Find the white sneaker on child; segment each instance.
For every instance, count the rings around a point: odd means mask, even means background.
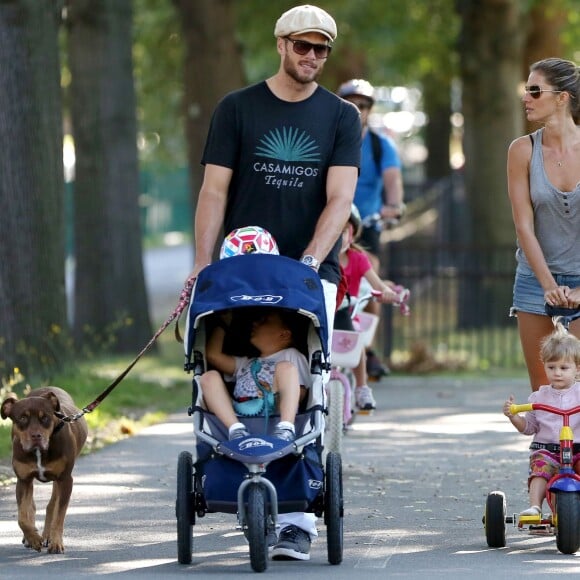
[[[518,515],[522,516],[541,516],[541,510],[540,506],[532,506],[527,509],[523,511]]]
[[[355,387],[355,400],[357,407],[361,410],[372,410],[376,408],[376,404],[375,400],[373,396],[372,389],[366,385],[365,385]]]
[[[229,441],[234,441],[232,440],[240,439],[249,435],[249,433],[247,429],[243,423],[236,423],[230,427],[228,437]]]
[[[273,433],[273,436],[284,441],[291,442],[295,440],[295,432],[292,424],[282,421],[277,424],[277,425]]]

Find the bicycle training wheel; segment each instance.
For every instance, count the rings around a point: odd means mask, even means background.
[[[501,548],[506,546],[506,527],[505,523],[506,513],[506,501],[505,494],[500,491],[492,491],[487,497],[484,520],[486,538],[488,546],[492,548]]]

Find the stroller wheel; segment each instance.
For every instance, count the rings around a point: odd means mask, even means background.
[[[333,565],[341,564],[343,557],[343,500],[342,471],[341,458],[340,454],[329,452],[326,459],[325,488],[324,500],[325,504],[324,518],[327,529],[327,546],[328,562]]]
[[[267,527],[266,523],[267,517],[266,489],[261,485],[255,484],[249,486],[248,496],[247,517],[248,537],[250,553],[250,560],[252,568],[255,572],[262,572],[266,570],[268,563]]]
[[[192,455],[185,451],[180,453],[178,458],[177,475],[177,489],[176,506],[177,528],[177,541],[178,561],[182,564],[190,564],[192,560],[193,539],[192,536],[192,527],[195,522],[195,513],[193,507],[193,478]]]

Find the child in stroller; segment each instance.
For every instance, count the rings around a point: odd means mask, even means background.
[[[251,323],[250,344],[259,351],[259,357],[237,357],[226,353],[223,349],[225,335],[231,321],[231,311],[223,316],[209,338],[206,350],[207,362],[215,368],[204,372],[200,381],[205,406],[227,427],[229,440],[238,439],[249,435],[246,425],[239,421],[238,417],[250,417],[263,414],[267,416],[279,411],[280,419],[272,433],[276,437],[290,442],[295,439],[295,417],[300,401],[304,400],[306,390],[312,384],[306,357],[293,344],[293,318],[291,314],[282,310],[271,310],[266,308],[256,311],[256,319]],[[226,380],[235,380],[234,393],[229,392],[222,374]]]
[[[269,537],[281,527],[278,514],[323,517],[327,530],[328,562],[336,565],[342,561],[343,529],[342,469],[340,455],[329,451],[323,463],[324,412],[326,404],[322,372],[330,370],[327,323],[322,284],[318,275],[312,268],[288,257],[263,254],[252,254],[231,257],[212,264],[200,272],[193,289],[185,335],[186,371],[193,371],[191,415],[195,434],[195,456],[186,450],[181,453],[178,462],[176,511],[178,536],[178,558],[181,563],[191,562],[193,544],[192,531],[196,518],[212,512],[237,513],[240,527],[250,543],[250,560],[254,571],[263,571],[267,566]],[[221,342],[228,356],[236,356],[248,361],[274,349],[292,344],[302,355],[296,356],[292,365],[283,366],[285,378],[294,376],[287,390],[278,383],[279,405],[268,396],[236,401],[231,415],[232,401],[224,381],[216,370],[224,362],[211,356]],[[256,306],[283,339],[275,348],[271,339],[251,337],[254,324],[244,324],[244,320],[256,320]],[[295,434],[288,439],[277,435],[279,428],[289,431],[295,414]],[[255,408],[240,416],[238,405],[261,408],[256,416],[251,416]],[[241,423],[249,434],[234,438],[235,423]],[[229,320],[231,311],[231,327],[226,335],[220,326]],[[235,369],[227,358],[229,374],[235,375]],[[252,354],[247,350],[248,345],[260,348]],[[225,395],[227,399],[225,406],[219,402]],[[284,414],[286,402],[290,413]],[[301,396],[301,383],[306,388]]]

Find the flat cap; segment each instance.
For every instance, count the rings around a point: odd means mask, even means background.
[[[331,42],[335,40],[337,36],[337,29],[335,21],[327,12],[318,7],[311,5],[301,5],[293,8],[285,12],[277,21],[274,32],[274,37],[283,37],[295,34],[300,34],[310,32],[317,32],[327,37]]]

